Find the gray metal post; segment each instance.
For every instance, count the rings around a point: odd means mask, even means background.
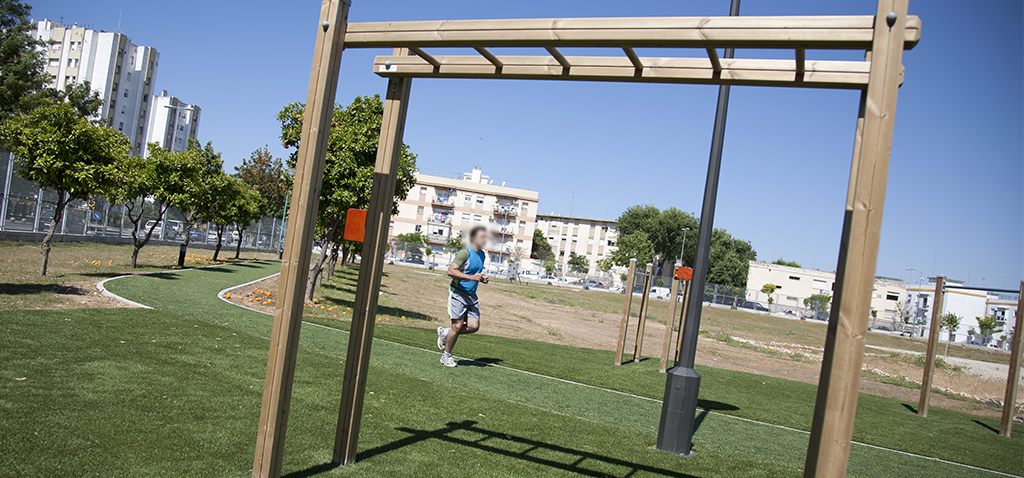
[[[105,203],[103,216],[102,233],[103,237],[107,236],[107,227],[109,222],[109,218],[110,204],[108,199],[104,198]]]
[[[279,260],[281,260],[283,256],[284,241],[286,224],[285,219],[288,208],[290,196],[290,192],[286,193],[286,198],[283,210],[282,211],[282,224],[279,236],[278,253],[279,251]]]
[[[125,215],[125,207],[122,203],[122,205],[120,205],[121,212],[119,226],[119,231],[118,238],[123,237],[124,213]]]
[[[42,212],[42,204],[44,190],[41,187],[38,191],[36,205],[34,220],[33,228],[33,232],[38,232],[39,230],[40,220]]]
[[[730,89],[729,85],[720,85],[714,128],[693,268],[693,274],[684,323],[682,349],[674,367],[668,371],[656,449],[692,457],[692,442],[700,381],[700,375],[693,369],[700,323],[703,293],[707,273],[723,146]],[[739,16],[740,0],[731,0],[730,16]],[[734,49],[726,48],[723,58],[734,58]]]
[[[70,204],[70,199],[67,204],[66,204],[62,213],[62,221],[60,227],[60,234],[66,234],[66,229],[68,213],[68,209]],[[61,198],[58,195],[58,202]],[[55,212],[56,214],[56,207]]]
[[[161,227],[159,239],[164,242],[166,237],[167,224],[166,220],[167,216],[167,210],[165,210],[161,216],[156,219],[160,222],[160,227]]]
[[[0,205],[0,230],[4,230],[5,228],[10,198],[10,189],[13,177],[14,161],[13,153],[8,153],[8,163],[7,167],[2,201],[2,205]]]
[[[255,240],[254,249],[258,250],[259,248],[262,224],[263,217],[261,216],[257,223],[257,230]]]

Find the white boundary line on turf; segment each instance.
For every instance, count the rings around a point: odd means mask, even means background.
[[[482,364],[486,367],[494,367],[569,384],[576,385],[662,404],[660,400],[564,379],[499,365],[456,356],[457,358]],[[851,441],[851,444],[941,463],[1012,478],[1024,478],[1022,475],[1017,475],[941,459],[859,442]],[[808,431],[793,428],[707,410],[709,414],[761,425],[809,435]],[[274,315],[269,313],[249,308],[243,305],[234,303],[222,296],[228,291],[250,285],[276,276],[281,273],[277,273],[242,284],[226,288],[218,292],[218,298],[228,303],[248,310],[266,315]],[[440,352],[428,349],[377,338],[373,338],[373,340],[440,355]],[[329,330],[348,334],[348,331],[302,320],[302,323]],[[112,293],[107,292],[113,296],[125,301],[131,302]],[[121,276],[110,279],[131,276]],[[142,308],[146,306],[139,304]]]

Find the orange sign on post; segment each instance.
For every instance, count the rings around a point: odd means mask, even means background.
[[[693,269],[688,267],[677,266],[674,271],[674,275],[675,279],[682,280],[692,280]]]
[[[344,238],[346,241],[359,242],[363,242],[365,237],[365,227],[367,210],[357,209],[348,209],[346,216]]]

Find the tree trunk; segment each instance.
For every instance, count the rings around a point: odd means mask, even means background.
[[[341,268],[345,268],[349,261],[349,251],[342,249],[341,254]]]
[[[325,241],[329,238],[333,238],[337,226],[341,219],[340,215],[335,214],[332,219],[331,223],[323,237],[324,241],[321,252],[311,269],[306,288],[306,296],[308,300],[312,301],[315,288],[324,264],[329,254],[328,249],[331,244]]]
[[[222,243],[223,231],[225,226],[221,225],[222,226],[218,226],[217,233],[217,243],[215,248],[215,252],[212,259],[215,263],[218,259],[218,255],[222,248]]]
[[[179,248],[178,267],[183,269],[188,246],[190,242],[190,233],[192,226],[192,221],[186,221],[185,231],[185,239]],[[166,230],[168,224],[164,224],[164,229]]]
[[[64,208],[68,202],[65,198],[65,194],[58,190],[58,198],[57,207],[41,246],[42,263],[41,264],[41,275],[46,277],[48,265],[49,254],[51,250],[51,242],[58,224],[62,221],[64,213]]]
[[[240,250],[242,243],[244,229],[236,229],[236,230],[238,234],[238,240],[236,243],[235,259],[238,260],[240,256]]]
[[[333,277],[335,267],[337,263],[339,252],[341,245],[341,241],[336,241],[333,246],[329,260],[328,267],[325,274],[325,278],[330,279]]]

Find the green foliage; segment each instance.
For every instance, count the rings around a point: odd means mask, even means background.
[[[425,245],[425,236],[420,232],[413,232],[411,233],[399,234],[396,238],[395,247],[396,251],[402,251],[411,256],[418,256],[423,254],[423,249]]]
[[[544,270],[548,273],[553,273],[556,269],[556,263],[553,257],[549,257],[543,261],[543,266]]]
[[[819,312],[827,312],[829,309],[832,296],[825,294],[815,294],[803,300],[805,306]]]
[[[762,286],[761,291],[769,296],[768,299],[769,304],[774,303],[774,298],[770,295],[774,294],[777,289],[777,285],[771,283],[767,283]]]
[[[578,254],[575,252],[571,252],[570,257],[567,263],[569,267],[572,272],[586,272],[585,269],[588,269],[588,261],[586,256]]]
[[[630,259],[636,258],[641,265],[653,259],[654,251],[653,245],[644,231],[640,230],[635,231],[624,235],[620,235],[616,244],[617,248],[612,253],[610,258],[615,265],[624,267],[629,265]]]
[[[98,91],[94,91],[91,87],[90,82],[86,81],[81,83],[66,84],[64,90],[47,90],[46,94],[51,97],[57,102],[65,102],[72,106],[82,118],[95,118],[104,102]],[[93,122],[99,125],[101,121],[97,120]]]
[[[179,152],[164,150],[156,143],[150,143],[150,158],[153,162],[154,194],[171,206],[177,207],[184,217],[185,227],[184,245],[189,244],[191,227],[201,216],[208,215],[217,205],[218,186],[224,186],[224,174],[220,154],[214,150],[211,141],[204,146],[194,139],[189,139],[189,143],[184,151]]]
[[[530,257],[533,259],[545,260],[553,255],[552,247],[551,246],[543,232],[539,229],[534,229],[533,235],[532,248]]]
[[[128,138],[119,132],[94,125],[80,116],[72,106],[66,103],[53,103],[45,100],[40,107],[25,115],[11,118],[0,123],[0,143],[8,145],[17,158],[20,176],[57,192],[58,198],[54,215],[42,246],[43,260],[41,274],[45,276],[51,240],[56,227],[62,220],[65,205],[72,199],[86,199],[110,186],[117,179],[114,174],[114,164],[130,154],[131,148]]]
[[[793,267],[797,268],[801,268],[800,264],[794,261],[787,261],[783,258],[779,258],[772,262],[772,264]]]
[[[662,287],[665,285],[665,280],[664,282],[663,278],[659,277],[657,280],[657,286]]]
[[[27,113],[37,106],[43,96],[44,88],[51,78],[45,71],[46,51],[47,43],[34,37],[32,33],[35,27],[30,19],[32,6],[19,0],[0,0],[0,120]]]
[[[941,316],[940,321],[941,329],[949,332],[954,333],[959,329],[961,324],[962,318],[956,314],[952,313],[948,313]]]
[[[263,199],[263,209],[262,214],[277,217],[281,215],[285,207],[286,198],[292,183],[292,172],[286,168],[280,158],[273,157],[266,146],[254,151],[248,159],[243,159],[242,164],[235,167],[236,175],[244,183],[257,191]]]
[[[692,264],[696,248],[696,232],[699,228],[699,220],[691,215],[672,207],[663,211],[651,205],[644,206],[632,206],[622,213],[618,219],[619,245],[625,236],[640,231],[644,232],[654,251],[650,256],[654,260],[674,261],[683,245],[683,228],[689,228],[683,259],[683,264]],[[756,253],[749,242],[735,239],[723,229],[714,229],[712,239],[707,278],[707,282],[738,287],[745,287],[749,270],[749,260],[756,260]]]
[[[464,242],[463,235],[460,231],[457,236],[451,236],[447,239],[444,247],[445,251],[451,253],[455,253],[462,249]]]
[[[997,322],[997,318],[993,316],[987,317],[976,317],[978,325],[978,330],[986,344],[991,340],[993,334],[1002,331]]]
[[[348,208],[368,209],[369,204],[383,113],[383,103],[378,95],[370,97],[357,96],[348,107],[336,103],[333,113],[318,212],[319,237],[330,240],[330,225],[335,224],[344,230],[344,215]],[[300,141],[304,109],[304,103],[293,103],[286,106],[277,116],[282,128],[281,140],[285,149],[296,148],[287,161],[290,169],[295,169]],[[408,145],[403,144],[400,159],[395,190],[395,208],[393,213],[397,213],[397,202],[406,198],[409,190],[415,183],[416,156],[408,151]]]

